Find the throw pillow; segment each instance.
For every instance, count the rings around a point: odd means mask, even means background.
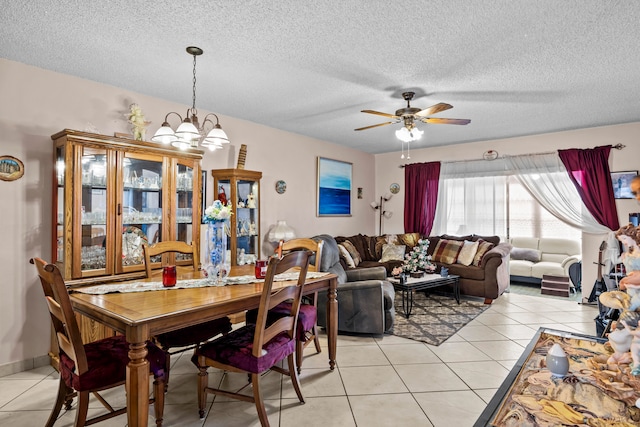
[[[360,254],[352,242],[348,240],[347,240],[342,243],[342,244],[344,248],[348,251],[356,267],[362,262],[362,258]]]
[[[478,241],[479,244],[478,249],[474,258],[472,265],[477,266],[481,266],[482,259],[486,253],[494,247],[495,246],[491,243],[480,239]]]
[[[398,234],[396,238],[397,240],[396,244],[403,245],[404,245],[408,248],[411,249],[417,245],[420,238],[420,233],[407,233],[403,234]]]
[[[478,249],[479,244],[478,242],[464,241],[463,246],[457,258],[456,263],[468,266],[473,262],[475,256]]]
[[[385,262],[394,260],[403,261],[406,249],[406,246],[402,245],[384,244],[382,252],[382,257],[379,262]]]
[[[510,253],[511,259],[518,260],[523,260],[530,261],[535,263],[540,262],[541,258],[541,251],[535,249],[529,248],[523,248],[513,247]]]
[[[348,268],[355,268],[356,266],[353,259],[350,254],[348,250],[344,247],[342,243],[337,245],[340,252],[340,257],[345,260],[345,264],[346,263]]]
[[[463,246],[464,241],[449,240],[445,239],[441,239],[436,246],[433,257],[433,261],[445,264],[454,264]]]

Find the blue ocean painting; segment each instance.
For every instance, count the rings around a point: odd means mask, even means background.
[[[318,215],[351,215],[351,172],[352,164],[323,158],[319,158],[318,193]]]

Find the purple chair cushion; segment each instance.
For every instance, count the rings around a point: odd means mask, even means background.
[[[290,339],[286,332],[280,333],[263,346],[263,355],[257,358],[252,355],[255,325],[247,325],[213,341],[206,343],[199,348],[192,357],[192,362],[198,367],[197,355],[202,355],[217,362],[236,367],[245,371],[253,373],[261,373],[269,369],[278,362],[294,352],[295,348],[295,340]]]
[[[83,391],[102,388],[126,380],[126,367],[129,361],[129,345],[124,336],[119,335],[92,342],[84,345],[88,363],[88,371],[81,375],[76,374],[74,361],[64,353],[60,352],[60,373],[66,384],[77,391]],[[147,342],[148,354],[146,358],[150,364],[150,371],[156,376],[163,376],[166,359],[165,353],[151,342]]]
[[[315,306],[308,304],[301,304],[298,317],[297,334],[298,339],[304,341],[305,331],[311,330],[316,325],[317,317],[317,310]],[[290,314],[292,304],[286,301],[277,305],[269,311],[267,318],[267,325],[270,325],[281,317],[286,316]],[[246,324],[256,324],[258,309],[253,309],[246,312]]]
[[[227,317],[223,318],[217,319],[204,323],[182,328],[178,330],[173,331],[157,335],[156,340],[160,343],[163,348],[167,349],[173,347],[184,347],[200,343],[208,340],[217,335],[226,333],[232,330],[231,320]]]

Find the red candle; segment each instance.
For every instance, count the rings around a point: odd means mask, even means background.
[[[177,279],[177,270],[175,265],[171,265],[173,266],[165,266],[163,269],[162,281],[164,286],[167,287],[171,287],[176,285]]]
[[[266,260],[256,260],[255,267],[255,277],[258,279],[263,279],[266,277],[267,267],[268,264]]]

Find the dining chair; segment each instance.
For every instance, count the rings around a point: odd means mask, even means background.
[[[233,328],[229,317],[223,317],[205,323],[187,326],[177,330],[160,334],[153,337],[154,342],[164,351],[166,356],[165,379],[165,390],[168,386],[170,370],[170,360],[171,356],[194,348],[220,334],[226,334]],[[168,253],[174,253],[191,254],[192,268],[198,270],[194,261],[197,257],[195,245],[179,241],[165,241],[149,245],[143,244],[143,249],[145,264],[146,277],[152,277],[152,262],[150,258]]]
[[[73,397],[78,397],[76,417],[74,426],[79,427],[105,420],[126,413],[127,407],[115,410],[98,392],[125,384],[126,368],[129,361],[129,346],[124,336],[119,335],[84,344],[80,332],[64,280],[57,266],[46,262],[39,258],[34,258],[29,261],[36,266],[53,325],[59,349],[59,370],[60,377],[57,398],[45,427],[54,426],[63,405],[70,410]],[[154,409],[157,427],[162,425],[164,405],[164,379],[165,353],[152,343],[148,341],[147,346],[150,372],[154,377],[153,398],[149,401],[154,403]],[[105,407],[110,412],[87,419],[90,393],[94,395]]]
[[[270,258],[262,292],[257,317],[255,324],[248,324],[226,335],[204,344],[195,351],[191,361],[199,368],[198,387],[198,398],[199,416],[203,418],[208,393],[224,396],[255,403],[262,427],[269,426],[260,385],[261,374],[269,370],[290,376],[294,388],[300,402],[304,403],[299,381],[295,358],[297,320],[311,252],[305,251],[294,251],[280,258],[274,257]],[[231,372],[250,374],[250,382],[234,392],[208,386],[208,366]],[[299,276],[296,284],[274,288],[274,279],[275,275],[293,269],[299,269]],[[285,300],[291,300],[291,312],[272,323],[268,322],[268,311]],[[288,370],[276,365],[287,357]],[[254,390],[252,395],[241,393],[250,384]]]
[[[297,330],[296,355],[298,373],[300,373],[303,361],[304,350],[312,341],[315,345],[316,353],[321,353],[321,348],[317,328],[317,292],[308,296],[308,303],[304,303],[307,296],[303,297],[303,304],[301,304],[298,320],[299,324]],[[286,241],[280,240],[276,253],[280,258],[286,253],[296,250],[308,250],[313,252],[315,256],[314,264],[309,264],[309,271],[319,271],[323,244],[322,240],[319,242],[309,238],[297,238]],[[286,315],[290,310],[291,306],[290,302],[285,301],[275,307],[269,312],[268,322],[276,321],[279,316]],[[254,323],[257,315],[257,310],[248,310],[245,318],[247,323]]]

